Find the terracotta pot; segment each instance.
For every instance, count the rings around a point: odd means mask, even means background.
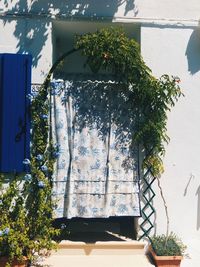
[[[28,261],[26,257],[24,257],[22,261],[20,261],[16,259],[13,260],[11,266],[12,267],[26,267],[28,265]],[[7,262],[9,261],[8,257],[0,257],[0,267],[5,267]]]
[[[151,246],[150,245],[149,250],[157,267],[180,267],[181,260],[183,259],[183,256],[157,256]]]

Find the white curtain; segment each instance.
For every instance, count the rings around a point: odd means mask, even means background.
[[[69,218],[76,217],[83,217],[87,218],[117,216],[140,216],[139,190],[138,179],[138,151],[137,147],[130,147],[135,120],[134,116],[126,108],[127,99],[120,87],[111,82],[83,81],[66,81],[56,80],[52,82],[51,93],[51,98],[52,104],[51,115],[53,138],[54,142],[57,147],[55,171],[53,178],[53,195],[56,200],[57,206],[55,210],[55,217],[65,217]]]

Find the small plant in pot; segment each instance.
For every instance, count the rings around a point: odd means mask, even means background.
[[[165,234],[161,235],[154,236],[150,238],[150,242],[151,244],[149,248],[151,254],[157,267],[161,266],[163,267],[167,267],[171,266],[172,267],[176,267],[180,266],[181,261],[185,252],[186,247],[180,239],[174,233],[170,233],[168,236],[164,235]]]
[[[167,225],[166,234],[158,235],[154,235],[153,237],[149,237],[150,242],[149,251],[156,265],[156,267],[179,267],[183,258],[183,256],[185,253],[186,247],[183,243],[181,239],[175,234],[171,232],[170,234],[169,231],[169,218],[168,209],[159,178],[157,176],[158,185],[160,192],[160,194],[164,204],[166,218],[167,220]]]

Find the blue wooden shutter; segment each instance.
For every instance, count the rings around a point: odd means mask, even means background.
[[[30,157],[30,127],[29,100],[27,96],[31,91],[31,69],[32,59],[30,55],[12,54],[0,54],[0,172],[20,172],[24,171],[23,159]]]

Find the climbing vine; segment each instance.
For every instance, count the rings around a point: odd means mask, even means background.
[[[54,64],[50,70],[44,84],[44,88],[47,90],[51,77],[61,62],[69,55],[79,50],[86,59],[85,66],[89,66],[93,73],[97,73],[103,70],[115,77],[116,88],[124,91],[124,95],[127,95],[127,113],[135,111],[138,118],[134,131],[132,139],[132,145],[137,144],[141,145],[145,155],[143,163],[143,168],[150,168],[153,175],[158,176],[164,171],[162,159],[165,153],[165,144],[169,142],[166,125],[167,123],[167,114],[183,94],[180,89],[179,85],[180,79],[175,76],[164,75],[159,78],[154,77],[152,73],[143,60],[140,52],[140,48],[137,42],[133,39],[128,38],[122,28],[115,28],[111,27],[100,30],[94,33],[85,34],[77,37],[74,48],[61,56]]]
[[[153,76],[150,69],[146,65],[141,56],[138,43],[134,40],[127,37],[122,29],[118,28],[103,29],[93,34],[86,34],[77,38],[76,48],[82,50],[82,55],[86,57],[86,63],[91,69],[95,73],[102,70],[106,71],[114,75],[116,83],[123,85],[124,94],[128,96],[128,100],[133,105],[127,105],[127,113],[135,111],[137,113],[138,119],[133,135],[132,144],[139,143],[143,147],[145,154],[145,158],[143,163],[143,167],[150,167],[153,174],[157,176],[163,172],[163,167],[162,158],[165,153],[165,143],[169,142],[166,126],[167,122],[167,114],[175,104],[175,103],[182,94],[179,85],[180,80],[177,77],[165,75],[158,79]]]
[[[27,183],[27,187],[29,192],[26,199],[27,216],[28,216],[30,223],[30,235],[32,238],[37,240],[38,236],[41,243],[41,245],[38,241],[38,245],[45,248],[50,249],[52,244],[51,239],[57,233],[52,226],[53,209],[52,194],[52,182],[53,166],[56,156],[56,150],[50,140],[49,143],[49,116],[50,104],[48,96],[48,91],[44,90],[44,87],[41,87],[37,95],[32,95],[31,111],[32,119],[32,135],[31,158],[27,163],[31,178]]]
[[[81,49],[82,55],[86,57],[86,63],[94,73],[103,70],[113,74],[115,78],[116,84],[122,85],[124,93],[127,97],[127,114],[137,113],[137,123],[135,123],[134,131],[132,134],[132,146],[139,144],[144,154],[143,162],[142,166],[144,170],[150,170],[151,175],[157,178],[159,188],[164,205],[167,222],[167,227],[166,234],[168,237],[169,231],[169,218],[168,211],[160,183],[159,176],[164,171],[163,162],[163,157],[165,153],[165,145],[169,142],[170,138],[167,134],[167,117],[168,113],[178,100],[183,94],[180,89],[179,85],[180,79],[175,76],[163,75],[159,78],[154,77],[151,71],[146,65],[142,58],[139,47],[136,41],[127,37],[122,29],[116,29],[112,28],[108,29],[104,29],[92,34],[88,34],[78,37],[76,45],[76,49]]]

